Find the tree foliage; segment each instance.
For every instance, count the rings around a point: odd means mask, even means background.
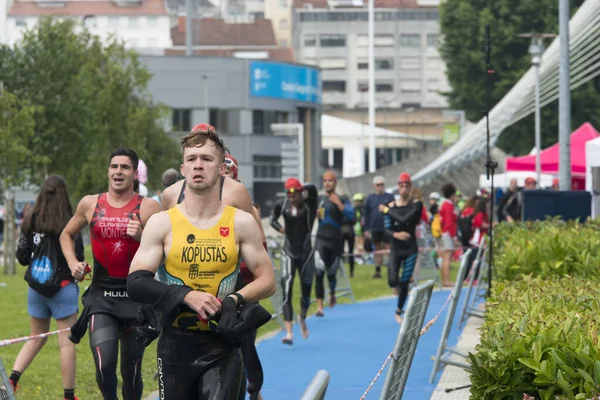
[[[152,101],[147,89],[151,74],[140,62],[135,52],[126,49],[121,41],[114,38],[102,40],[73,20],[41,19],[35,28],[25,33],[22,41],[13,47],[0,46],[0,81],[4,81],[6,87],[21,99],[40,107],[42,111],[35,116],[35,139],[31,144],[31,152],[50,159],[47,170],[33,169],[30,179],[35,182],[41,181],[46,173],[61,174],[68,180],[74,200],[87,193],[105,190],[108,156],[116,147],[132,147],[149,167],[149,186],[159,187],[160,177],[163,170],[178,164],[179,154],[176,143],[163,131],[166,109]]]
[[[22,167],[25,162],[29,168],[41,169],[50,160],[46,157],[34,154],[30,148],[35,139],[35,113],[41,111],[39,108],[19,99],[13,94],[0,88],[0,198],[5,190],[11,186],[23,184],[27,177],[27,169]]]
[[[490,99],[490,109],[507,94],[512,87],[531,66],[531,60],[528,50],[531,40],[517,37],[518,34],[531,32],[558,33],[558,0],[498,0],[494,1],[468,0],[444,0],[440,6],[440,20],[443,39],[440,48],[441,55],[447,66],[447,74],[452,91],[447,94],[451,108],[464,109],[469,120],[477,121],[485,115],[485,88],[486,70],[484,48],[484,25],[489,24],[491,28],[491,60],[496,73],[491,84]],[[587,120],[600,129],[600,115],[596,112],[600,107],[600,93],[598,81],[591,81],[572,91],[572,131]],[[496,144],[511,154],[527,154],[534,146],[534,116],[530,115],[506,129]],[[558,100],[542,108],[542,146],[546,147],[558,141]],[[571,4],[571,17],[584,0],[572,0]]]

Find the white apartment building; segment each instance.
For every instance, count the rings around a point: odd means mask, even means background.
[[[447,107],[446,99],[439,93],[449,90],[444,64],[437,49],[440,31],[438,7],[422,6],[414,0],[375,0],[375,97],[378,108],[415,108],[442,109]],[[293,47],[298,62],[319,66],[322,70],[323,100],[324,110],[365,108],[368,100],[368,10],[361,0],[295,0],[293,12]]]
[[[291,47],[292,43],[292,33],[293,29],[292,24],[292,18],[293,0],[264,0],[265,18],[272,21],[273,27],[278,44],[281,47]]]
[[[6,28],[4,42],[14,44],[20,40],[25,30],[33,28],[41,17],[53,15],[72,18],[80,18],[91,32],[103,38],[107,38],[113,34],[125,41],[127,47],[132,48],[143,54],[164,54],[164,50],[172,47],[169,16],[163,0],[37,0],[17,0],[7,5]],[[0,16],[0,25],[3,20]],[[0,0],[5,2],[10,0]]]

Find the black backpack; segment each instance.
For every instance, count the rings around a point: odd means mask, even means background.
[[[58,272],[60,266],[59,261],[59,253],[60,245],[58,237],[51,235],[43,235],[34,233],[34,242],[40,238],[39,244],[36,244],[32,257],[24,277],[32,289],[46,297],[53,297],[61,288],[61,281]]]
[[[472,226],[473,213],[467,216],[462,215],[459,217],[458,224],[458,234],[461,244],[466,247],[471,245],[469,242],[472,237],[474,233]]]

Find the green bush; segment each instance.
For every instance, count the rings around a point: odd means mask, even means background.
[[[494,265],[495,279],[500,281],[517,279],[522,276],[527,275],[546,277],[568,275],[581,278],[592,278],[600,276],[600,221],[589,221],[583,224],[572,221],[566,222],[556,219],[549,219],[545,221],[525,222],[510,224],[499,224],[495,234]]]
[[[521,280],[512,282],[496,282],[492,295],[488,300],[486,318],[481,330],[481,341],[476,349],[477,353],[468,355],[471,365],[471,399],[481,400],[494,399],[523,399],[526,394],[540,400],[557,399],[591,399],[600,394],[600,349],[598,335],[600,324],[600,279],[591,280],[569,277],[534,278],[525,275]],[[535,237],[528,238],[535,242]]]

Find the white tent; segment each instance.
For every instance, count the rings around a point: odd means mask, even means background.
[[[600,212],[600,138],[597,138],[586,142],[586,191],[590,192],[592,196],[592,217],[595,218]]]
[[[508,187],[511,179],[516,178],[519,187],[524,187],[526,178],[530,177],[536,179],[537,177],[535,172],[521,171],[512,171],[494,175],[494,187],[504,189]],[[551,174],[540,174],[540,185],[542,188],[551,187],[554,176]],[[488,180],[486,174],[481,174],[479,180],[479,186],[482,188],[491,188],[491,180]]]

